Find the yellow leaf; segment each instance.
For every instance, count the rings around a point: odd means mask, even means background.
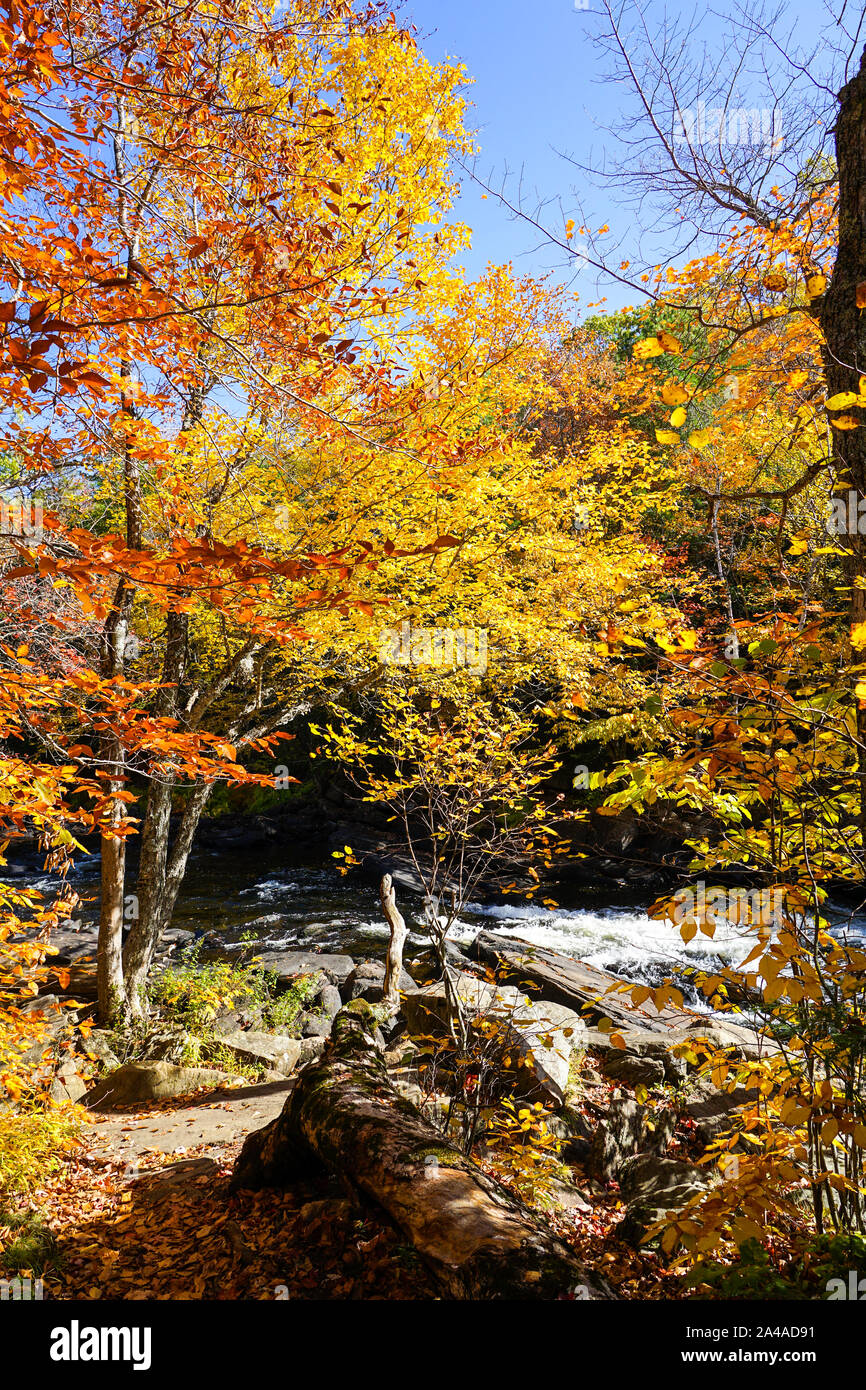
[[[860,422],[853,416],[849,414],[843,414],[833,417],[831,420],[832,427],[843,430],[852,430],[860,427]]]
[[[681,442],[680,437],[677,433],[671,430],[661,429],[663,430],[656,429],[655,433],[656,441],[661,444],[670,445],[675,445]]]
[[[814,298],[823,294],[826,288],[826,277],[822,274],[818,273],[809,276],[806,280],[806,291],[810,298]]]
[[[686,419],[686,410],[680,406],[673,411],[670,417],[670,421],[671,425],[678,427],[684,424]]]
[[[663,385],[661,393],[662,399],[666,405],[675,406],[681,405],[687,402],[689,398],[688,394],[684,387],[678,382],[671,379]]]
[[[633,351],[634,358],[638,360],[643,360],[662,355],[664,350],[660,344],[657,336],[638,341],[634,346]]]
[[[827,409],[831,411],[841,410],[852,405],[856,405],[860,398],[857,393],[851,392],[841,392],[835,394],[827,400],[826,405]]]
[[[675,355],[680,354],[682,350],[681,343],[671,335],[662,330],[657,336],[658,341],[663,351],[670,354]]]
[[[687,439],[691,447],[699,450],[704,448],[710,443],[710,431],[706,429],[701,429],[692,432]]]

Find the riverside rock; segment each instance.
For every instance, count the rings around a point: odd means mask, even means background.
[[[501,986],[461,972],[455,980],[455,993],[469,1018],[494,1018],[501,1022],[503,1040],[523,1064],[514,1067],[514,1091],[527,1096],[562,1103],[568,1086],[570,1062],[574,1049],[583,1047],[586,1031],[585,1023],[574,1011],[549,1001],[533,1002],[512,985]],[[410,1033],[418,1036],[447,1032],[449,1016],[448,1002],[444,981],[405,994],[402,1005]]]
[[[84,1102],[90,1109],[111,1109],[116,1107],[186,1095],[205,1088],[213,1089],[239,1079],[226,1072],[214,1069],[178,1066],[164,1061],[126,1064],[108,1075],[85,1095]]]

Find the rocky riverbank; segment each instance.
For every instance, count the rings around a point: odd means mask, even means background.
[[[740,1085],[715,1086],[701,1073],[708,1049],[721,1046],[745,1063],[767,1044],[741,1025],[669,1006],[658,1013],[649,1004],[635,1006],[616,977],[550,950],[482,931],[465,954],[451,948],[451,968],[463,1007],[475,1027],[493,1025],[506,1035],[515,1062],[509,1087],[517,1104],[538,1108],[559,1149],[561,1164],[549,1187],[557,1218],[591,1212],[600,1200],[621,1204],[620,1236],[637,1248],[653,1223],[707,1189],[718,1175],[706,1149],[736,1118],[750,1096]],[[256,955],[256,968],[266,971],[280,998],[300,989],[301,1003],[289,1031],[268,1024],[259,1002],[241,1000],[215,1011],[207,1035],[219,1042],[220,1065],[189,1065],[190,1030],[158,1027],[132,1061],[119,1058],[111,1036],[94,1027],[90,963],[76,965],[76,933],[60,938],[67,967],[60,967],[53,992],[23,1006],[44,1010],[52,1033],[49,1054],[38,1062],[55,1066],[54,1097],[81,1102],[97,1117],[169,1104],[202,1092],[230,1096],[254,1085],[285,1088],[286,1105],[305,1072],[325,1060],[335,1020],[361,1001],[377,1009],[382,999],[385,967],[379,961],[330,952],[265,950]],[[390,1091],[437,1134],[453,1132],[454,1102],[446,1067],[431,1080],[431,1040],[444,1040],[449,1024],[445,991],[429,952],[407,962],[401,981],[400,1013],[377,1026],[374,1039]],[[163,968],[183,960],[184,935],[176,932],[167,939]]]

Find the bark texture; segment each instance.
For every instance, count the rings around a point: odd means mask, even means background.
[[[835,137],[839,187],[838,250],[830,285],[816,307],[824,339],[823,355],[828,397],[850,391],[857,393],[860,376],[866,372],[866,315],[857,306],[857,286],[866,282],[866,47],[858,73],[840,91]],[[849,487],[856,490],[858,505],[866,495],[866,419],[860,410],[860,429],[832,431],[837,493],[846,498]],[[850,554],[848,577],[851,586],[851,624],[866,621],[866,536],[856,533],[845,537]],[[861,838],[866,848],[866,708],[859,702],[857,711]],[[860,654],[855,649],[851,659],[860,661]]]
[[[604,1298],[612,1295],[594,1286],[572,1253],[550,1230],[545,1221],[467,1159],[421,1116],[415,1106],[395,1092],[374,1039],[375,1015],[367,1004],[357,1000],[338,1015],[329,1045],[320,1060],[305,1068],[281,1115],[264,1129],[248,1136],[235,1168],[234,1188],[278,1186],[303,1177],[323,1164],[378,1201],[431,1268],[446,1294],[457,1299],[511,1299]]]

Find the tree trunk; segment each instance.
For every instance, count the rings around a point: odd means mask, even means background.
[[[124,954],[124,972],[131,1009],[139,1016],[146,1012],[146,987],[152,959],[163,932],[170,921],[186,869],[187,863],[201,816],[215,784],[198,782],[194,787],[183,813],[168,857],[170,799],[160,823],[162,861],[160,882],[158,892],[148,892],[147,911],[143,911],[130,934]]]
[[[369,1005],[356,1001],[338,1014],[331,1039],[321,1059],[305,1067],[281,1115],[264,1129],[248,1136],[235,1168],[233,1188],[256,1188],[289,1183],[325,1165],[377,1200],[431,1268],[446,1294],[457,1299],[513,1299],[602,1298],[612,1296],[592,1284],[571,1251],[551,1232],[544,1220],[466,1158],[393,1089],[373,1037],[376,1016]]]
[[[100,912],[97,948],[97,982],[99,1023],[103,1026],[114,1026],[126,1017],[128,1008],[122,964],[122,936],[124,921],[126,848],[122,830],[126,815],[126,806],[120,795],[124,788],[125,752],[122,742],[110,728],[102,737],[100,747],[101,758],[109,776],[110,801],[106,826],[101,833],[101,879]],[[110,680],[122,674],[131,592],[121,578],[116,591],[113,606],[102,635],[101,667],[104,678]]]
[[[125,856],[125,839],[104,833],[101,839],[101,890],[97,958],[97,984],[99,1020],[102,1026],[113,1026],[125,1017],[127,1010],[127,1000],[122,963],[122,938],[124,907]],[[112,809],[112,822],[117,825],[122,818],[122,802],[116,801]],[[120,782],[112,783],[112,790],[119,789]]]
[[[866,374],[866,315],[857,305],[857,286],[866,283],[866,48],[858,74],[841,89],[835,135],[839,188],[839,233],[837,258],[829,287],[818,305],[818,315],[824,339],[824,364],[828,396],[851,391],[857,393],[860,374]],[[847,500],[848,489],[855,489],[858,505],[866,496],[866,416],[855,407],[860,419],[860,429],[832,431],[837,491]],[[851,585],[851,624],[866,622],[866,537],[858,533],[845,537],[849,552],[848,581]],[[857,713],[860,786],[861,836],[866,847],[866,710],[860,701]],[[851,652],[854,663],[861,659],[859,651]]]
[[[386,961],[384,985],[384,1003],[390,1015],[396,1014],[399,1010],[400,984],[403,962],[403,951],[408,932],[405,922],[396,905],[396,898],[391,876],[387,874],[381,879],[380,894],[383,911],[390,930],[390,939]]]
[[[122,935],[124,918],[126,853],[124,840],[118,832],[127,816],[125,803],[118,794],[124,789],[125,751],[121,741],[110,728],[102,740],[102,756],[111,776],[110,789],[113,797],[109,813],[109,828],[101,835],[101,894],[97,960],[98,1014],[101,1025],[114,1025],[128,1018],[129,1004],[122,965]],[[120,577],[101,636],[101,675],[106,680],[115,680],[124,676],[129,623],[135,592],[125,578]],[[126,524],[126,545],[133,550],[140,550],[142,545],[142,515],[140,475],[138,462],[127,440],[124,449],[124,493]],[[124,386],[121,396],[121,411],[130,421],[136,419],[131,397]],[[131,380],[131,364],[125,361],[120,368],[124,382]]]

